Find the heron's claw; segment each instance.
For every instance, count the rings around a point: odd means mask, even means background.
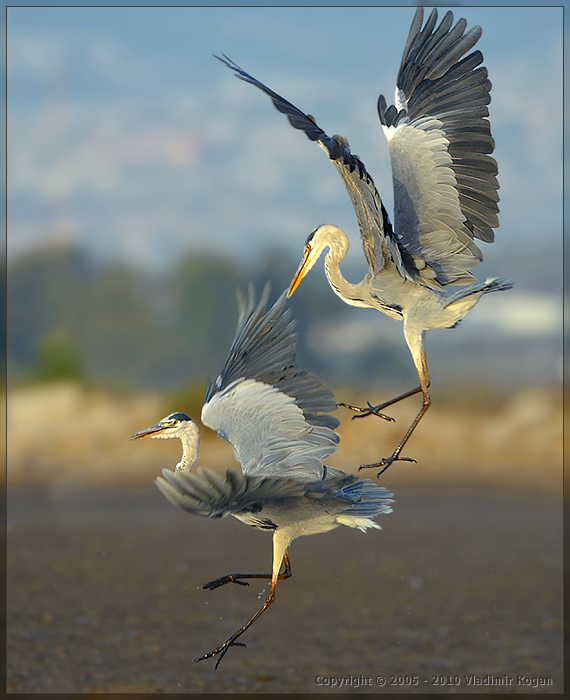
[[[247,644],[235,641],[235,637],[230,637],[221,645],[212,651],[198,658],[193,660],[194,663],[219,655],[219,657],[215,665],[215,669],[216,671],[221,661],[231,646],[240,646],[245,648]]]
[[[381,467],[381,469],[377,474],[377,478],[383,473],[396,461],[405,461],[410,462],[417,463],[417,459],[406,457],[400,457],[396,455],[392,455],[392,456],[388,458],[384,458],[379,462],[360,466],[359,471],[363,469],[374,468]]]
[[[239,579],[239,575],[235,574],[229,574],[220,578],[201,585],[197,588],[213,590],[224,585],[228,583],[233,583],[244,586],[248,586],[251,585],[247,582]]]
[[[395,419],[387,415],[380,412],[381,405],[374,406],[367,400],[367,407],[361,407],[341,402],[338,403],[339,406],[345,407],[355,412],[357,414],[353,416],[352,415],[352,419],[358,418],[362,418],[371,415],[375,415],[385,420],[390,421],[394,421]]]

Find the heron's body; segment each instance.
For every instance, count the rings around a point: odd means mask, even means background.
[[[397,80],[395,104],[389,107],[381,94],[377,108],[390,151],[394,189],[394,224],[390,220],[373,181],[361,160],[351,152],[345,137],[327,135],[312,118],[226,58],[221,59],[239,78],[261,89],[288,118],[293,127],[301,130],[324,150],[340,174],[354,207],[369,271],[361,282],[353,285],[344,278],[339,267],[348,249],[348,237],[338,227],[327,224],[318,227],[307,239],[304,256],[290,286],[290,295],[326,249],[325,273],[334,292],[349,305],[373,308],[404,324],[404,332],[420,381],[419,387],[377,407],[366,409],[351,407],[365,415],[382,408],[421,391],[423,395],[423,406],[390,458],[371,466],[388,466],[400,456],[402,448],[430,404],[429,383],[423,338],[427,329],[454,327],[485,293],[509,289],[510,283],[495,279],[476,284],[471,270],[483,259],[475,239],[492,242],[498,222],[498,197],[497,165],[491,154],[495,148],[487,117],[491,86],[480,50],[466,54],[479,40],[482,30],[477,26],[466,32],[466,20],[460,19],[454,27],[452,12],[448,11],[437,28],[437,10],[433,10],[423,26],[423,8],[416,11],[404,50]],[[448,292],[449,285],[468,285],[460,291]]]
[[[234,514],[236,518],[249,525],[264,530],[272,530],[287,544],[297,537],[327,532],[341,525],[365,530],[369,528],[381,529],[376,522],[363,514],[358,515],[358,508],[355,509],[355,497],[359,503],[361,498],[358,492],[363,483],[352,476],[344,475],[322,480],[303,484],[299,494],[285,498],[269,499],[248,511]]]
[[[196,660],[219,656],[216,666],[231,646],[240,645],[236,640],[273,602],[277,580],[290,577],[291,569],[286,550],[293,538],[326,532],[341,525],[363,530],[381,527],[373,520],[377,515],[391,512],[391,493],[367,480],[361,480],[338,469],[325,466],[323,462],[337,447],[339,436],[334,430],[339,422],[328,413],[338,408],[333,396],[314,375],[295,366],[296,339],[288,311],[284,311],[286,291],[270,310],[265,310],[267,290],[256,306],[252,290],[247,306],[241,299],[240,319],[233,344],[220,375],[208,388],[202,412],[202,421],[231,443],[243,472],[228,470],[224,476],[203,467],[193,468],[199,453],[199,437],[197,425],[183,413],[171,414],[156,424],[137,433],[131,437],[179,438],[182,442],[183,456],[173,472],[165,468],[155,484],[170,501],[195,514],[215,518],[231,515],[248,525],[273,533],[273,564],[271,574],[230,574],[202,586],[211,589],[230,583],[246,585],[245,578],[271,578],[269,595],[264,604],[248,622],[216,649]]]
[[[332,225],[322,225],[309,237],[312,257],[318,259],[322,251],[329,248],[324,263],[325,273],[333,291],[347,304],[359,307],[374,308],[395,320],[403,321],[413,334],[435,328],[450,328],[457,324],[476,303],[482,294],[495,290],[488,288],[496,286],[495,282],[475,283],[464,287],[452,294],[444,290],[440,290],[417,284],[401,276],[393,263],[390,260],[380,274],[374,275],[369,272],[360,283],[353,284],[344,279],[340,271],[339,264],[345,256],[349,245],[347,236],[341,229]]]

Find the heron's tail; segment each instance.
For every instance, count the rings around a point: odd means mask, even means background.
[[[369,528],[382,528],[372,519],[378,515],[392,512],[393,494],[385,488],[378,486],[368,479],[357,481],[342,488],[334,495],[350,504],[346,510],[337,516],[337,521],[341,524],[351,527],[355,527],[363,531]]]
[[[478,298],[482,294],[509,290],[513,286],[512,282],[498,278],[491,278],[483,282],[478,282],[467,286],[450,295],[445,301],[445,308],[462,299],[476,294]]]
[[[513,283],[511,281],[498,278],[490,278],[485,281],[482,286],[482,291],[484,294],[493,292],[510,290],[513,286]]]

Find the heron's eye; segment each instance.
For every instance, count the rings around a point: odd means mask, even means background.
[[[310,244],[306,244],[305,247],[305,255],[307,255],[311,252],[311,248]]]

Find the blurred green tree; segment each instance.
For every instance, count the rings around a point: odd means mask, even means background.
[[[19,371],[29,370],[39,362],[37,355],[40,341],[45,335],[57,329],[66,329],[70,338],[75,336],[71,327],[73,318],[80,312],[85,296],[85,291],[93,272],[84,255],[71,246],[59,245],[51,248],[39,250],[17,259],[9,264],[7,271],[7,347],[9,368]]]
[[[147,386],[160,385],[156,377],[149,369],[158,354],[164,356],[164,348],[168,348],[173,342],[163,333],[159,333],[153,318],[153,311],[143,294],[140,274],[132,269],[122,265],[105,265],[87,288],[81,312],[71,320],[71,326],[81,349],[87,374],[99,383],[112,383],[119,387]]]
[[[181,340],[184,348],[187,381],[200,379],[217,373],[232,340],[237,322],[236,288],[240,286],[245,289],[244,279],[238,266],[230,259],[210,254],[185,256],[176,267],[171,278],[173,301],[173,307],[171,319],[173,329]]]
[[[79,354],[77,347],[73,344],[65,332],[59,331],[53,331],[42,338],[39,343],[37,364],[32,376],[40,380],[83,379],[84,375]]]

